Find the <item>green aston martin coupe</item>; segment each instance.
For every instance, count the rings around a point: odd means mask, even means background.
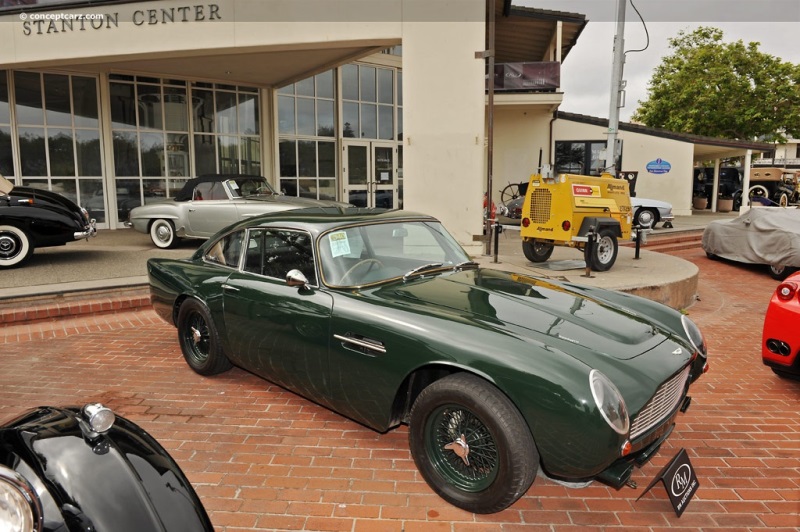
[[[634,463],[647,461],[672,431],[678,413],[689,406],[688,387],[708,368],[704,336],[690,319],[669,307],[632,295],[477,267],[437,219],[409,212],[319,208],[264,215],[227,227],[186,260],[150,259],[148,265],[153,305],[160,316],[177,327],[179,343],[188,366],[201,375],[214,375],[237,365],[380,432],[407,422],[411,452],[423,477],[438,494],[460,508],[479,513],[497,512],[509,506],[527,491],[540,467],[551,477],[572,481],[597,479],[619,488],[629,480]]]

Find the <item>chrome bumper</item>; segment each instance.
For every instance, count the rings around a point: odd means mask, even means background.
[[[73,236],[75,240],[86,239],[96,236],[97,231],[96,226],[96,220],[91,218],[89,225],[87,229],[83,231],[75,232]]]

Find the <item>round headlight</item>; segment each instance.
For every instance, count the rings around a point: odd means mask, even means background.
[[[98,433],[103,433],[109,430],[115,422],[115,414],[108,408],[99,403],[85,405],[83,409],[83,416],[92,431]]]
[[[694,349],[705,357],[707,354],[707,347],[705,343],[704,336],[697,325],[685,315],[681,315],[681,319],[684,330]]]
[[[629,430],[630,423],[626,405],[621,395],[615,386],[604,374],[594,368],[589,374],[590,387],[594,400],[604,420],[618,433],[622,435],[627,435]]]
[[[0,530],[14,532],[41,531],[41,506],[35,493],[26,480],[17,472],[0,465]]]

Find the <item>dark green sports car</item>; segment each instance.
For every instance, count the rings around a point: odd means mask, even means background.
[[[527,491],[540,467],[551,477],[572,481],[597,479],[619,488],[628,481],[634,464],[650,457],[671,432],[678,412],[689,406],[688,387],[708,368],[703,334],[687,316],[655,302],[626,294],[477,267],[437,219],[409,212],[322,208],[282,212],[249,219],[224,229],[187,260],[151,259],[148,264],[153,305],[160,316],[177,327],[180,347],[192,370],[208,376],[239,366],[381,432],[407,422],[411,452],[422,475],[438,494],[460,508],[479,513],[500,512]]]

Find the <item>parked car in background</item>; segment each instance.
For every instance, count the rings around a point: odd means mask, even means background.
[[[719,170],[719,181],[717,194],[718,198],[728,198],[733,200],[732,209],[737,212],[742,204],[742,174],[740,168],[730,167],[721,167]],[[708,199],[707,208],[711,208],[712,202],[714,179],[714,167],[694,168],[693,192],[693,196],[698,197],[703,197]]]
[[[88,212],[65,197],[56,193],[32,187],[16,186],[0,174],[0,268],[20,265],[33,253],[36,248],[60,246],[73,241],[88,238],[96,234],[96,222],[90,218]]]
[[[95,402],[80,408],[38,407],[0,425],[0,529],[4,532],[50,532],[89,531],[139,532],[146,531],[181,532],[213,532],[213,527],[203,506],[187,478],[176,463],[159,443],[140,427]]]
[[[671,204],[666,202],[645,198],[635,197],[631,197],[631,206],[633,210],[633,223],[647,229],[655,228],[656,224],[663,222],[663,228],[671,228],[674,217]],[[525,196],[519,196],[504,204],[507,211],[500,220],[502,223],[506,223],[510,225],[516,225],[520,223],[522,216],[522,208]]]
[[[752,204],[756,205],[785,207],[800,202],[800,183],[798,179],[798,171],[772,167],[752,168],[750,172],[750,181],[749,196]]]
[[[530,486],[541,466],[550,476],[568,480],[598,479],[620,489],[629,480],[634,462],[647,460],[670,434],[679,413],[688,407],[688,388],[708,367],[705,341],[697,325],[678,311],[638,296],[478,267],[436,218],[405,211],[371,212],[320,208],[268,214],[231,225],[205,243],[189,259],[149,259],[148,272],[154,311],[177,328],[177,340],[187,364],[201,376],[221,373],[237,365],[380,432],[408,423],[410,451],[423,478],[442,498],[465,510],[480,513],[497,512],[514,503]]]
[[[153,243],[160,248],[172,248],[183,238],[207,239],[225,226],[248,217],[273,212],[315,206],[336,206],[345,207],[349,204],[332,201],[286,196],[276,192],[264,177],[251,175],[228,175],[212,174],[190,179],[174,198],[133,208],[125,225],[150,236]]]
[[[663,201],[638,197],[631,197],[630,199],[633,212],[633,224],[641,227],[645,229],[653,229],[659,223],[663,223],[663,228],[672,228],[672,222],[674,218],[671,204]]]
[[[792,208],[788,209],[776,209],[755,207],[736,218],[728,220],[716,220],[709,223],[705,229],[702,238],[702,247],[709,258],[720,258],[745,263],[767,265],[771,276],[778,280],[784,279],[800,267],[800,210]]]
[[[766,313],[762,336],[762,359],[764,364],[768,366],[779,376],[800,379],[800,272],[796,272],[779,285],[773,294]]]

